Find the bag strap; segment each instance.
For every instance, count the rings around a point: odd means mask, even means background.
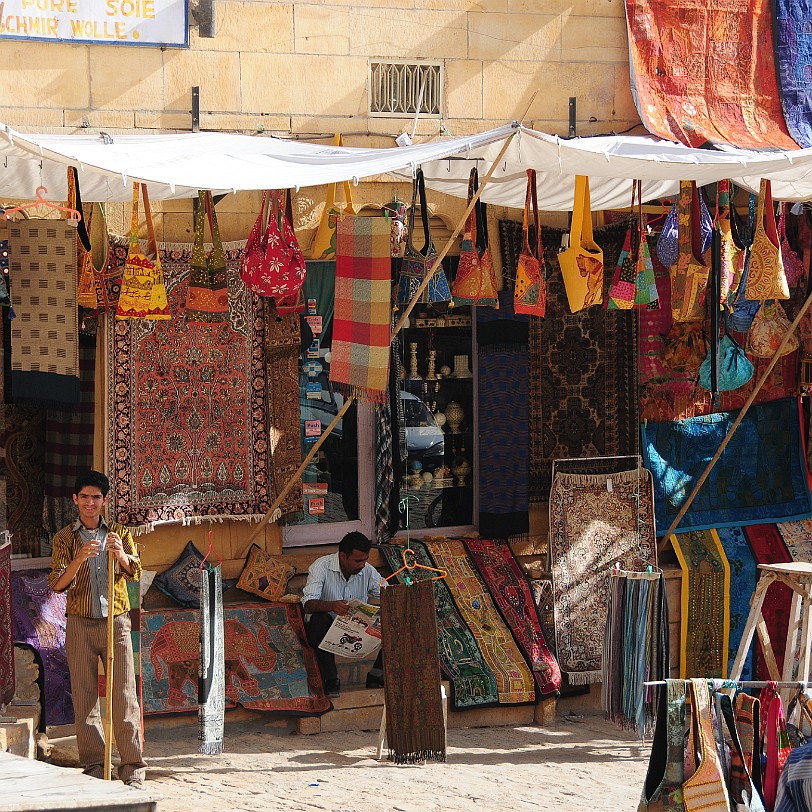
[[[764,203],[764,227],[767,237],[774,246],[780,247],[779,238],[776,226],[775,212],[771,190],[771,180],[763,180],[762,182],[766,184],[766,191]]]
[[[583,237],[585,211],[585,195],[588,195],[588,187],[585,187],[585,180],[588,184],[587,178],[582,175],[576,175],[574,189],[573,211],[570,232],[569,243],[570,247],[579,247]]]
[[[703,255],[702,246],[701,215],[702,210],[699,189],[695,181],[691,181],[691,206],[690,217],[692,253],[697,263],[704,265],[705,263]]]
[[[425,243],[420,252],[424,257],[430,253],[432,245],[425,185],[424,175],[422,169],[418,169],[417,174],[417,185],[420,201],[422,220],[424,232]]]
[[[760,188],[757,203],[755,226],[753,233],[753,242],[758,234],[764,232],[765,199],[767,196],[770,185],[768,180],[763,178],[760,183]],[[770,194],[770,203],[772,203],[771,192]]]
[[[525,206],[523,225],[523,233],[526,253],[539,259],[541,255],[541,241],[540,224],[537,195],[537,184],[536,171],[533,169],[527,169],[527,184]],[[531,203],[532,204],[536,241],[535,251],[531,249],[529,242],[529,215]]]
[[[140,184],[144,203],[144,209],[148,232],[150,246],[155,254],[155,262],[156,268],[160,268],[160,259],[149,200],[147,184]]]
[[[583,178],[582,190],[582,194],[580,202],[582,210],[581,221],[580,242],[594,242],[591,207],[589,180],[588,176],[579,176]],[[575,223],[575,216],[573,221]]]
[[[74,209],[80,213],[80,217],[77,224],[77,233],[83,247],[86,252],[90,252],[91,248],[91,243],[83,210],[77,170],[74,166],[69,166],[67,170],[68,180],[68,185],[67,208]]]
[[[346,205],[343,212],[355,216],[358,212],[354,205],[351,181],[343,181],[343,186]],[[336,192],[337,184],[334,182],[327,185],[325,201],[325,211],[328,212],[331,208],[335,207]],[[333,137],[333,146],[343,146],[343,136],[339,133],[335,133]]]
[[[480,196],[475,205],[477,222],[476,245],[482,255],[487,250],[489,243],[489,239],[487,225],[487,208]],[[475,166],[472,171],[474,174],[474,192],[478,191],[478,170]]]
[[[473,242],[474,238],[478,236],[477,227],[477,211],[478,201],[472,208],[466,222],[463,238]],[[477,170],[475,166],[471,171],[469,177],[467,203],[469,207],[477,190]]]
[[[133,183],[133,200],[132,207],[131,226],[129,238],[129,242],[131,247],[138,245],[139,238],[138,235],[139,213],[139,183]]]

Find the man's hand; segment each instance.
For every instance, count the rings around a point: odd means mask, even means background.
[[[120,565],[129,570],[129,558],[124,552],[122,540],[118,534],[114,532],[108,532],[106,541],[108,549],[112,552],[114,556]]]
[[[100,551],[100,542],[97,540],[90,540],[81,547],[76,557],[79,563],[82,563],[90,558],[94,558],[98,556]]]
[[[350,605],[347,601],[342,600],[332,602],[332,607],[331,609],[336,615],[343,616],[349,613]]]

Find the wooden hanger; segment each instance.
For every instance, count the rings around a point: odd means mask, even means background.
[[[5,210],[3,216],[5,220],[10,220],[12,214],[41,205],[51,208],[66,212],[71,215],[71,219],[74,219],[78,221],[82,219],[81,213],[76,209],[64,206],[54,202],[44,199],[43,195],[48,193],[47,187],[42,186],[38,186],[35,192],[37,201]]]
[[[447,577],[448,571],[441,569],[424,565],[418,562],[414,550],[410,548],[405,548],[402,554],[404,565],[382,581],[383,582],[388,581],[396,576],[405,570],[410,571],[416,569],[427,570],[438,574],[427,580],[438,580]],[[412,559],[411,564],[406,556],[411,555]]]

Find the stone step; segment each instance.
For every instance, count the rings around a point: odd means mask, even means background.
[[[36,750],[33,720],[29,718],[16,719],[10,715],[0,716],[0,752],[9,753],[24,758],[35,759]]]

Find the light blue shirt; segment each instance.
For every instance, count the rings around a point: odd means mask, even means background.
[[[355,599],[367,603],[369,595],[379,598],[382,578],[377,569],[367,562],[361,571],[346,579],[340,568],[338,552],[318,558],[309,568],[308,577],[301,600],[303,605],[310,600],[334,601]]]
[[[106,544],[108,528],[104,518],[100,517],[99,527],[95,530],[87,530],[78,518],[73,527],[74,531],[79,533],[84,543],[96,539],[100,544],[99,554],[94,558],[87,559],[91,596],[91,610],[93,618],[106,618],[108,614],[108,599],[107,595],[108,581],[108,558]]]
[[[812,744],[807,744],[793,750],[786,761],[779,780],[776,803],[774,812],[808,812],[812,807]]]

